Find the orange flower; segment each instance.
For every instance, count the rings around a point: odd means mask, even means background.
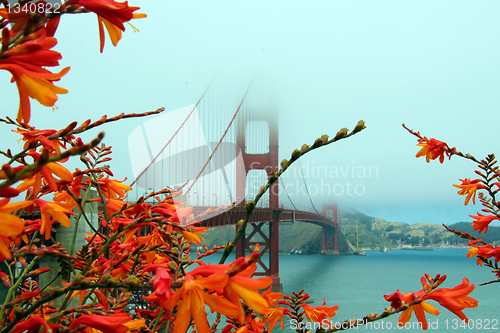
[[[328,322],[328,318],[332,318],[336,315],[335,311],[339,309],[339,306],[325,307],[326,302],[325,299],[322,306],[313,307],[307,304],[302,304],[301,307],[303,307],[307,320],[310,322],[315,321],[313,322],[324,323]]]
[[[267,277],[256,279],[251,278],[258,267],[254,264],[253,264],[244,270],[230,277],[226,287],[224,289],[224,296],[235,305],[239,307],[239,312],[238,319],[242,324],[244,321],[244,312],[239,300],[240,298],[252,309],[259,314],[264,315],[268,312],[269,306],[266,300],[259,294],[257,290],[261,290],[268,287],[272,282],[271,277]]]
[[[222,329],[222,333],[229,333],[233,327],[237,329],[233,332],[235,333],[256,332],[262,333],[264,332],[265,324],[266,323],[262,322],[260,318],[256,316],[252,313],[248,313],[246,318],[245,325],[238,328],[238,327],[233,324],[228,325]],[[271,332],[272,328],[270,323],[268,330],[266,331]]]
[[[475,220],[472,224],[473,227],[474,225],[474,230],[479,230],[479,233],[483,232],[487,233],[489,224],[494,220],[500,220],[497,216],[493,215],[484,216],[478,212],[478,216],[470,215],[469,214],[470,217],[475,219]]]
[[[238,313],[238,307],[221,297],[214,294],[205,293],[204,289],[215,290],[224,288],[227,284],[228,280],[228,275],[219,275],[195,279],[190,275],[186,275],[183,286],[172,296],[171,300],[164,304],[167,309],[173,308],[180,300],[180,304],[177,313],[177,318],[175,322],[174,333],[182,333],[186,332],[191,321],[191,317],[193,318],[198,332],[203,333],[209,333],[210,329],[208,323],[204,306],[208,305],[212,310],[227,316],[236,316]]]
[[[245,258],[241,257],[237,259],[232,263],[219,265],[206,265],[197,267],[188,274],[195,276],[215,276],[220,274],[230,276],[226,286],[216,291],[223,294],[225,298],[238,307],[239,311],[238,318],[239,322],[243,324],[245,318],[243,309],[239,300],[240,298],[252,309],[259,314],[264,315],[269,311],[270,307],[266,299],[257,292],[270,286],[272,282],[272,277],[267,277],[256,279],[251,279],[257,268],[255,261],[260,257],[259,252],[260,246],[257,244],[254,252]]]
[[[98,180],[98,183],[104,196],[111,199],[121,198],[125,196],[125,192],[133,190],[130,186],[122,184],[124,182],[128,179],[126,178],[122,181],[115,180],[109,179],[109,175],[105,178]]]
[[[198,235],[198,234],[207,232],[206,227],[191,227],[187,230],[180,230],[182,234],[185,239],[189,239],[193,244],[199,245],[203,239],[204,238]]]
[[[404,326],[411,318],[412,313],[415,312],[416,317],[421,326],[423,330],[426,330],[428,327],[427,321],[425,316],[425,312],[434,315],[438,315],[439,311],[433,306],[423,301],[419,302],[421,303],[410,305],[400,316],[398,322],[398,326]],[[397,290],[395,294],[389,295],[385,295],[384,297],[387,301],[391,301],[391,307],[397,309],[405,304],[409,304],[416,301],[420,299],[424,296],[424,289],[417,293],[406,293],[403,295]]]
[[[467,250],[470,251],[465,255],[469,258],[472,258],[476,256],[480,253],[480,251],[477,247],[473,247]],[[478,257],[476,261],[476,264],[481,266],[483,265],[483,261]],[[471,245],[470,242],[469,240],[469,245]]]
[[[36,130],[34,129],[29,131],[21,128],[16,129],[18,130],[12,130],[12,132],[18,133],[23,136],[22,140],[26,141],[22,149],[26,149],[32,144],[39,143],[50,152],[55,152],[59,154],[61,153],[61,147],[66,147],[66,143],[58,140],[50,140],[46,137],[53,135],[58,132],[55,130]],[[69,136],[68,139],[74,138],[74,136]]]
[[[47,332],[51,330],[49,326],[42,317],[34,316],[22,322],[16,324],[14,329],[10,332],[13,333],[19,333],[27,331],[30,332],[35,332],[42,326],[44,326],[47,330]]]
[[[469,205],[468,204],[472,196],[473,202],[475,205],[475,199],[476,191],[479,189],[484,189],[487,187],[482,184],[480,184],[481,180],[479,179],[471,180],[466,178],[465,180],[460,179],[461,182],[462,180],[462,185],[452,185],[455,187],[461,189],[461,190],[457,192],[460,195],[467,195],[466,199],[465,200],[465,205]]]
[[[7,188],[0,189],[0,197],[9,198],[15,197],[19,195],[20,193],[18,190],[11,187],[7,187]]]
[[[52,222],[50,218],[51,217],[56,221],[66,227],[70,227],[71,223],[67,215],[75,215],[74,213],[62,207],[55,203],[50,202],[40,199],[36,199],[32,202],[40,208],[41,214],[41,223],[40,234],[45,234],[45,239],[50,239],[51,228]]]
[[[268,332],[271,332],[278,322],[280,321],[280,327],[285,330],[284,323],[284,315],[290,312],[288,309],[278,307],[276,308],[269,308],[265,314],[263,320],[264,324],[265,323],[269,322],[268,328]]]
[[[466,256],[470,258],[472,258],[476,256],[478,256],[477,260],[477,264],[482,266],[483,262],[479,257],[481,257],[484,259],[488,259],[492,257],[495,257],[495,263],[498,263],[500,260],[500,247],[498,246],[494,246],[490,244],[482,245],[484,246],[479,246],[470,241],[469,242],[469,246],[473,246],[469,251]]]
[[[9,203],[9,197],[4,199],[0,200],[0,219],[2,222],[0,233],[0,261],[7,259],[9,261],[12,257],[9,248],[11,242],[9,238],[14,237],[22,233],[24,226],[24,221],[17,216],[10,213],[29,206],[32,203],[29,201],[25,201],[13,203]]]
[[[449,149],[448,145],[444,142],[431,138],[430,140],[425,137],[418,140],[420,142],[416,145],[423,147],[416,155],[417,158],[422,156],[426,156],[426,162],[430,162],[431,158],[433,161],[439,157],[439,161],[443,164],[445,150],[442,148],[447,148]],[[451,154],[448,152],[445,153],[451,158]]]
[[[193,207],[189,206],[185,208],[184,207],[186,203],[185,202],[181,203],[177,201],[171,200],[169,199],[155,205],[151,211],[158,213],[162,215],[166,218],[173,222],[180,222],[184,226],[188,225],[190,220],[193,220],[188,216],[193,212]]]
[[[79,0],[78,4],[97,14],[99,26],[100,44],[100,52],[103,53],[104,43],[104,29],[103,25],[105,26],[112,42],[115,47],[122,36],[122,31],[126,31],[123,23],[128,22],[132,19],[142,18],[146,17],[146,14],[132,13],[140,8],[138,7],[128,7],[128,1],[122,2],[116,2],[112,0]]]
[[[101,331],[105,333],[124,333],[128,332],[128,328],[125,324],[131,321],[132,318],[126,313],[117,313],[105,316],[95,315],[83,315],[72,321],[68,328],[70,331],[80,325],[83,325],[83,327],[90,327]]]
[[[17,46],[10,50],[4,52],[0,61],[0,69],[4,69],[9,71],[13,75],[12,82],[16,82],[19,91],[20,99],[20,105],[17,118],[18,121],[28,123],[30,119],[30,103],[29,98],[37,99],[43,106],[53,106],[58,99],[57,94],[65,94],[69,92],[65,89],[54,85],[53,82],[59,80],[69,71],[69,67],[64,68],[61,72],[54,74],[44,68],[47,66],[58,66],[61,56],[58,52],[50,50],[57,42],[55,38],[46,36],[46,30],[42,29],[37,32],[29,36],[30,40]]]
[[[268,309],[264,316],[263,321],[264,323],[269,322],[268,328],[268,332],[271,332],[278,322],[280,320],[280,327],[284,330],[284,315],[290,313],[289,309],[279,307],[278,300],[283,297],[282,293],[271,292],[272,288],[271,286],[268,290],[261,294],[268,303],[270,307]]]
[[[426,295],[423,299],[432,299],[438,302],[442,306],[446,308],[460,318],[468,323],[468,319],[462,311],[463,309],[468,308],[474,308],[478,306],[478,301],[468,296],[475,288],[475,286],[470,284],[468,279],[464,278],[461,284],[451,289],[447,288],[438,289]]]
[[[65,192],[54,193],[54,202],[58,203],[62,207],[71,210],[76,207],[77,203],[69,193]],[[80,192],[82,188],[81,183],[82,183],[83,175],[79,175],[74,178],[68,186],[71,192],[76,199],[80,198]]]
[[[57,192],[58,190],[56,182],[52,175],[53,174],[57,176],[62,180],[69,183],[73,180],[72,173],[65,168],[57,162],[51,162],[37,169],[35,176],[25,181],[18,186],[16,190],[22,191],[26,190],[28,187],[33,186],[33,193],[36,197],[40,191],[42,184],[42,176],[52,191]],[[32,156],[35,163],[39,160],[42,155],[36,152],[29,152],[25,154],[31,156]]]
[[[463,320],[468,321],[467,317],[462,312],[463,309],[477,307],[477,301],[468,296],[474,290],[475,286],[470,284],[466,277],[463,279],[462,284],[451,289],[446,288],[431,290],[431,286],[427,284],[425,278],[421,279],[424,289],[415,293],[406,293],[403,295],[397,290],[395,294],[383,296],[386,300],[391,302],[391,306],[396,310],[405,305],[410,305],[400,316],[398,326],[404,326],[411,318],[412,312],[415,312],[417,319],[425,331],[428,327],[425,315],[425,311],[433,315],[438,315],[439,311],[433,306],[424,301],[431,299],[439,302],[439,304],[458,316]],[[446,276],[442,276],[437,283],[440,284],[446,279]]]

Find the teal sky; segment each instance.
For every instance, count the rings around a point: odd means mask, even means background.
[[[370,215],[401,222],[453,223],[470,219],[481,207],[464,206],[464,197],[458,197],[452,184],[459,183],[459,178],[475,178],[473,163],[455,158],[442,164],[414,158],[417,152],[416,139],[400,127],[403,123],[429,137],[434,137],[481,158],[497,149],[500,136],[493,123],[498,115],[500,100],[500,39],[499,3],[494,1],[260,1],[130,1],[149,17],[131,22],[141,31],[135,34],[129,25],[116,49],[107,39],[104,53],[100,55],[97,20],[94,14],[64,16],[56,35],[59,44],[54,48],[63,55],[62,66],[71,66],[71,70],[58,84],[71,91],[57,102],[58,110],[52,111],[32,100],[32,126],[60,129],[73,120],[99,119],[100,115],[150,111],[162,107],[173,110],[196,102],[214,76],[221,83],[219,98],[231,93],[228,100],[241,98],[240,87],[247,84],[254,73],[263,90],[280,119],[280,159],[287,158],[292,151],[324,134],[334,135],[342,126],[352,129],[360,118],[366,121],[367,129],[354,137],[309,154],[301,162],[311,170],[321,166],[338,170],[356,167],[356,174],[306,178],[309,184],[352,184],[364,189],[363,194],[332,196],[330,200],[339,202],[343,207],[352,206]],[[144,120],[133,119],[102,127],[106,132],[105,143],[113,146],[115,154],[111,166],[117,178],[132,177],[127,145],[128,134]],[[18,106],[17,90],[7,71],[0,71],[0,88],[2,100],[2,116],[15,117]],[[11,147],[18,136],[8,132],[9,128],[4,125],[0,149]],[[318,194],[312,197],[318,207],[330,199]],[[359,177],[358,170],[371,168],[378,173]],[[308,198],[297,195],[297,203],[308,205]],[[296,181],[289,175],[283,181],[292,184]],[[97,134],[97,130],[85,135],[86,140]]]

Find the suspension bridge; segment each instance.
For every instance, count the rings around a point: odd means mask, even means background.
[[[273,171],[279,171],[278,117],[269,100],[264,101],[258,98],[259,91],[251,85],[244,90],[239,100],[227,95],[221,100],[213,97],[211,84],[195,104],[160,115],[136,128],[129,136],[130,155],[136,186],[136,196],[140,198],[139,187],[145,192],[162,188],[184,186],[181,200],[194,207],[193,216],[206,211],[208,207],[230,206],[233,202],[234,207],[209,213],[201,220],[202,226],[210,228],[237,225],[238,221],[244,218],[246,212],[245,203],[254,197]],[[322,252],[326,254],[339,254],[339,238],[340,228],[338,207],[334,204],[325,204],[319,213],[307,191],[311,205],[311,209],[302,209],[293,203],[285,187],[275,182],[258,203],[251,217],[245,234],[236,245],[236,257],[246,256],[258,242],[261,246],[261,254],[268,253],[268,263],[258,262],[262,269],[255,274],[272,276],[274,288],[280,288],[279,265],[279,222],[303,222],[322,226]],[[280,194],[286,194],[286,202],[280,201]]]

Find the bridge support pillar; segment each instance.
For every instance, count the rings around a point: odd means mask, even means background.
[[[269,258],[270,264],[270,275],[273,280],[273,291],[278,292],[282,292],[283,289],[280,281],[279,272],[279,212],[275,212],[273,215],[273,220],[270,224],[270,254]]]
[[[279,275],[279,211],[275,211],[273,215],[273,220],[268,223],[268,234],[263,229],[265,222],[248,224],[245,235],[242,235],[236,246],[236,256],[239,257],[246,256],[247,254],[252,252],[256,244],[260,244],[260,254],[261,256],[257,264],[264,271],[258,271],[253,275],[258,276],[269,276],[273,279],[272,286],[272,290],[276,292],[282,292],[282,287]],[[267,252],[268,254],[268,263],[263,263],[263,255]]]
[[[323,233],[323,242],[322,253],[329,255],[339,255],[338,244],[338,229],[336,228],[324,228],[322,229]]]
[[[246,191],[247,175],[250,170],[264,170],[269,180],[272,172],[277,172],[280,166],[278,156],[279,149],[278,124],[277,113],[266,110],[261,110],[257,112],[254,110],[251,118],[240,117],[237,124],[237,144],[242,151],[244,167],[244,174],[242,168],[238,168],[237,183],[237,194],[238,198],[245,198]],[[269,208],[273,209],[273,217],[269,224],[269,232],[267,237],[261,230],[263,223],[248,224],[245,237],[241,237],[236,247],[236,257],[245,256],[246,251],[252,252],[254,244],[260,243],[261,247],[261,256],[268,251],[269,255],[269,262],[267,266],[260,260],[258,264],[264,269],[264,272],[258,272],[254,275],[269,276],[273,279],[273,290],[278,291],[282,290],[279,274],[279,187],[278,182],[274,182],[269,189]],[[247,153],[246,149],[247,145],[245,133],[247,124],[252,121],[263,121],[267,122],[269,130],[269,151],[257,154]],[[258,242],[252,241],[252,237],[257,234],[261,235]],[[247,200],[243,200],[237,205],[244,206]]]
[[[340,231],[340,222],[338,208],[336,204],[327,204],[323,206],[322,216],[328,216],[327,212],[330,211],[332,212],[332,219],[334,223],[334,227],[323,227],[322,232],[323,230],[323,242],[322,253],[332,255],[339,255],[338,242],[338,234]]]

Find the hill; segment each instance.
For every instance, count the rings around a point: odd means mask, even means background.
[[[358,211],[351,209],[341,213],[340,220],[343,235],[339,239],[340,253],[349,253],[358,244],[359,248],[370,249],[380,249],[383,245],[393,249],[401,245],[419,245],[442,244],[450,245],[466,243],[461,238],[450,233],[441,225],[421,223],[411,225],[401,222],[394,222],[375,217],[369,216]],[[322,242],[322,228],[308,223],[296,222],[298,223],[280,223],[280,253],[299,252],[305,254],[321,252]],[[210,247],[217,245],[224,245],[228,242],[233,240],[235,232],[235,226],[230,226],[209,229],[207,233],[203,235],[205,239],[203,243]],[[480,237],[485,241],[500,245],[500,227],[490,226],[488,233],[479,235],[468,222],[461,222],[448,226],[470,234],[476,237]],[[268,227],[264,226],[262,230],[267,234]],[[346,242],[351,244],[351,248],[347,247]]]

